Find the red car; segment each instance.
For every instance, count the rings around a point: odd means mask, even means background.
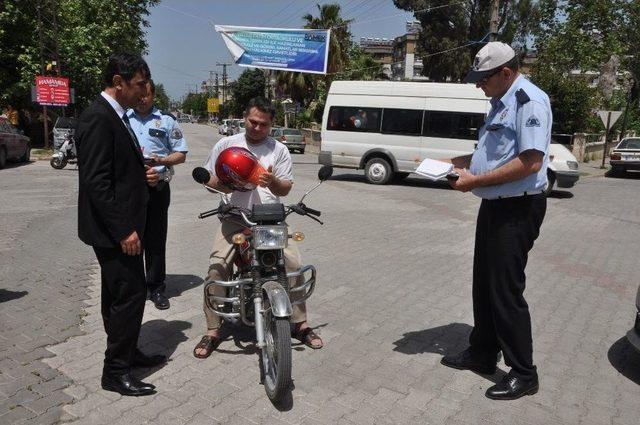
[[[12,125],[6,119],[0,119],[0,169],[4,168],[8,160],[16,160],[20,162],[28,162],[30,159],[30,139],[22,134]]]

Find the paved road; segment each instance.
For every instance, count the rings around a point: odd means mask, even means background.
[[[464,348],[472,321],[470,283],[475,218],[479,202],[474,197],[449,190],[445,186],[411,178],[402,184],[381,187],[364,184],[361,172],[340,171],[308,199],[307,204],[322,210],[325,227],[296,217],[290,225],[308,236],[300,247],[305,261],[316,264],[320,282],[309,304],[310,319],[322,335],[327,346],[318,352],[297,345],[293,354],[295,387],[291,406],[280,412],[269,403],[258,381],[257,359],[250,342],[241,335],[224,342],[208,360],[197,360],[190,353],[205,327],[201,307],[202,280],[216,220],[196,220],[197,212],[210,208],[218,201],[190,181],[190,168],[202,163],[218,136],[209,128],[195,125],[184,128],[192,149],[187,164],[179,168],[173,183],[169,239],[172,245],[168,266],[172,309],[160,312],[147,303],[141,339],[145,350],[169,353],[172,362],[159,370],[140,370],[139,374],[158,386],[159,394],[144,398],[125,398],[98,389],[104,340],[99,311],[99,283],[88,262],[71,274],[65,259],[90,259],[90,251],[72,240],[51,244],[58,231],[47,227],[11,230],[10,237],[35,247],[32,252],[12,242],[3,245],[2,287],[17,291],[28,290],[30,295],[0,303],[3,324],[20,310],[29,309],[30,314],[22,318],[26,336],[39,319],[48,324],[56,303],[70,301],[63,283],[73,284],[75,298],[85,300],[86,308],[70,304],[71,325],[82,316],[81,334],[72,326],[72,338],[42,351],[45,363],[34,361],[53,376],[53,390],[37,392],[41,404],[55,406],[42,414],[16,395],[0,423],[15,423],[14,418],[34,417],[31,422],[48,423],[65,402],[62,419],[84,423],[295,423],[568,424],[636,424],[640,413],[640,355],[632,351],[622,337],[632,325],[639,271],[636,249],[640,234],[640,206],[635,200],[639,179],[584,178],[571,192],[554,192],[542,233],[529,259],[527,297],[533,314],[534,356],[540,371],[541,393],[511,403],[489,401],[482,394],[506,369],[489,378],[443,367],[438,363],[443,354]],[[61,206],[73,201],[75,181],[67,175],[37,164],[1,172],[3,192],[10,182],[23,185],[10,193],[13,202],[0,205],[3,231],[14,217],[31,217],[32,211],[54,205],[48,220],[64,215],[59,227],[74,229],[73,209]],[[48,258],[61,260],[56,270],[69,280],[46,282],[59,293],[49,299],[29,298],[38,286],[28,278],[37,261],[36,250]],[[296,184],[290,199],[295,200],[314,183],[318,167],[312,155],[294,155]],[[1,392],[16,362],[10,348],[11,339],[2,334]],[[48,188],[67,186],[57,202],[53,193],[26,193],[31,178],[46,182]],[[12,276],[21,276],[30,287],[5,285]]]

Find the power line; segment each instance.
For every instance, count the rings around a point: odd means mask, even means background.
[[[359,20],[353,20],[351,23],[335,26],[331,28],[336,28],[349,25],[355,25],[359,24],[366,23],[392,18],[399,16],[404,16],[407,12],[396,14],[373,19],[361,21]],[[416,13],[426,12],[442,8],[449,7],[457,5],[465,4],[465,2],[459,2],[422,9],[413,11],[414,15]]]
[[[434,56],[446,53],[457,50],[477,44],[482,44],[486,43],[484,40],[485,36],[482,40],[478,41],[473,41],[460,46],[424,55],[420,55],[421,58],[425,58]],[[352,73],[358,71],[376,68],[383,66],[380,64],[374,66],[354,69],[352,70],[340,71],[332,73],[327,73],[327,75],[335,75]],[[397,61],[389,64],[389,65],[393,65],[398,64],[405,61]]]
[[[294,10],[293,13],[288,14],[285,18],[279,21],[278,22],[279,25],[286,23],[298,15],[298,19],[299,18],[303,17],[299,14],[303,14],[306,10],[308,13],[308,7],[312,5],[310,5],[305,4],[310,0],[306,0],[308,1],[304,2],[302,7],[301,8],[299,7]],[[314,1],[316,0],[312,0],[310,1]]]
[[[293,0],[283,8],[270,17],[265,21],[264,21],[263,25],[265,25],[269,22],[275,17],[279,15],[295,3],[296,3],[296,0]]]

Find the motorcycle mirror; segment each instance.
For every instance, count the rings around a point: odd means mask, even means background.
[[[333,172],[333,167],[328,165],[324,165],[326,166],[321,167],[318,173],[318,178],[320,181],[324,181],[329,179],[332,176]]]
[[[197,167],[193,169],[192,174],[193,179],[197,182],[202,184],[206,184],[210,179],[210,174],[208,170],[202,167]]]

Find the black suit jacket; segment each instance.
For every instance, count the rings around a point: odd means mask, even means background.
[[[148,196],[144,160],[136,141],[132,138],[125,125],[110,104],[100,95],[80,116],[76,136],[76,143],[79,171],[78,228],[79,238],[87,244],[98,247],[120,247],[120,241],[136,230],[141,240],[144,234]]]

